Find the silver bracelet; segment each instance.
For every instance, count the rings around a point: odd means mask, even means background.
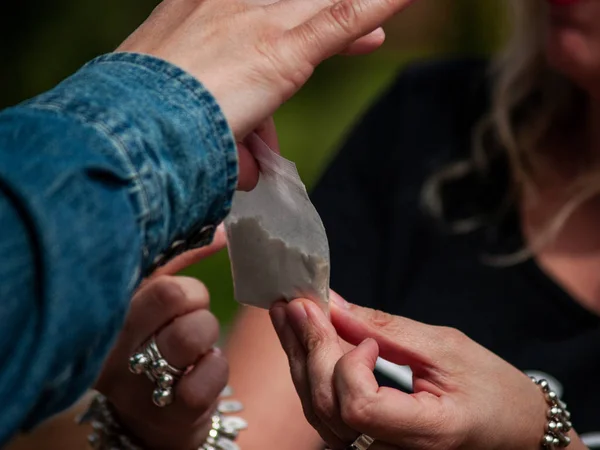
[[[541,390],[549,407],[547,411],[547,421],[545,429],[545,433],[542,439],[541,445],[543,449],[554,450],[564,448],[570,445],[571,441],[567,433],[572,429],[571,414],[567,409],[567,405],[559,399],[558,395],[550,388],[549,384],[546,380],[530,377],[532,380]]]
[[[117,420],[113,407],[102,394],[96,394],[87,410],[75,420],[79,424],[90,423],[93,430],[88,437],[88,443],[93,450],[143,450],[143,445],[134,437],[129,434]],[[197,450],[239,450],[239,446],[234,442],[241,430],[248,428],[245,420],[239,417],[231,416],[224,416],[221,411],[216,411],[212,417],[211,429],[205,442]],[[234,401],[227,401],[222,403],[241,405],[235,409],[239,411],[242,405]],[[227,407],[219,409],[227,410]]]

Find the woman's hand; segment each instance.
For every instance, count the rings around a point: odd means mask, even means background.
[[[95,388],[106,396],[114,407],[123,426],[150,448],[180,449],[185,450],[196,448],[206,439],[218,398],[228,379],[228,363],[218,350],[213,349],[219,337],[219,326],[217,320],[209,311],[209,295],[204,285],[196,279],[170,275],[224,247],[226,239],[220,230],[210,246],[184,254],[163,267],[150,279],[146,281],[134,296],[123,330],[107,360]],[[193,369],[175,384],[173,403],[165,408],[156,407],[152,401],[152,392],[155,386],[147,377],[130,373],[128,369],[129,357],[154,335],[157,345],[166,360],[175,367],[184,368],[193,365]]]
[[[304,300],[275,306],[271,312],[272,320],[289,359],[292,375],[307,417],[323,438],[334,449],[343,449],[361,433],[374,437],[384,448],[423,449],[514,449],[533,450],[539,448],[545,430],[547,405],[539,388],[523,373],[454,329],[425,325],[411,320],[348,304],[332,293],[331,323],[314,303]],[[414,393],[407,394],[395,389],[379,386],[373,374],[378,355],[389,361],[402,365],[409,365],[413,372]],[[345,353],[340,338],[357,347]],[[570,448],[585,448],[572,432],[573,443]]]
[[[221,107],[238,142],[242,142],[247,135],[263,123],[308,80],[316,66],[325,59],[337,53],[368,53],[382,44],[384,35],[379,25],[413,0],[164,0],[149,17],[116,51],[150,54],[174,63],[198,78],[214,96]],[[252,189],[257,182],[258,174],[256,163],[245,145],[239,145],[240,189]]]
[[[410,0],[286,0],[272,2],[250,0],[164,0],[147,20],[117,50],[152,54],[180,66],[203,82],[220,104],[236,137],[240,139],[260,124],[304,84],[321,61],[345,49],[358,39],[376,30],[383,22],[408,4]]]

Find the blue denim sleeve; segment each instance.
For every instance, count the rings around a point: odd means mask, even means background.
[[[98,57],[54,89],[20,105],[0,112],[0,326],[0,343],[0,446],[19,429],[26,429],[74,402],[93,382],[123,320],[131,296],[140,279],[155,257],[196,226],[218,224],[228,212],[237,180],[237,158],[234,139],[215,100],[196,79],[164,61],[144,55],[117,53]]]

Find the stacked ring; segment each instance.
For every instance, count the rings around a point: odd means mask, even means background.
[[[159,407],[164,407],[171,404],[174,398],[173,389],[176,382],[185,374],[185,370],[179,369],[171,365],[162,355],[156,344],[155,338],[153,336],[140,350],[130,357],[129,362],[129,368],[132,373],[137,374],[144,374],[157,385],[153,392],[152,397],[153,403]]]
[[[364,434],[361,434],[348,448],[347,446],[347,450],[368,450],[373,443],[374,443],[374,439]]]

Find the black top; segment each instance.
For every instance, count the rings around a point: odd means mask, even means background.
[[[475,232],[464,235],[451,234],[435,223],[420,207],[420,195],[424,180],[434,171],[470,154],[472,129],[485,112],[489,97],[485,63],[477,60],[421,64],[404,71],[391,88],[366,115],[352,133],[314,191],[312,198],[322,217],[329,236],[332,262],[331,287],[350,301],[431,324],[455,327],[520,369],[529,372],[540,372],[552,382],[570,408],[576,428],[590,446],[600,447],[600,318],[577,303],[531,260],[507,267],[494,267],[482,261],[485,254],[511,253],[523,244],[515,211]],[[487,213],[497,209],[507,187],[506,163],[498,159],[490,176],[483,179],[472,178],[445,190],[444,200],[450,215]],[[381,383],[407,388],[393,372],[384,368]]]

